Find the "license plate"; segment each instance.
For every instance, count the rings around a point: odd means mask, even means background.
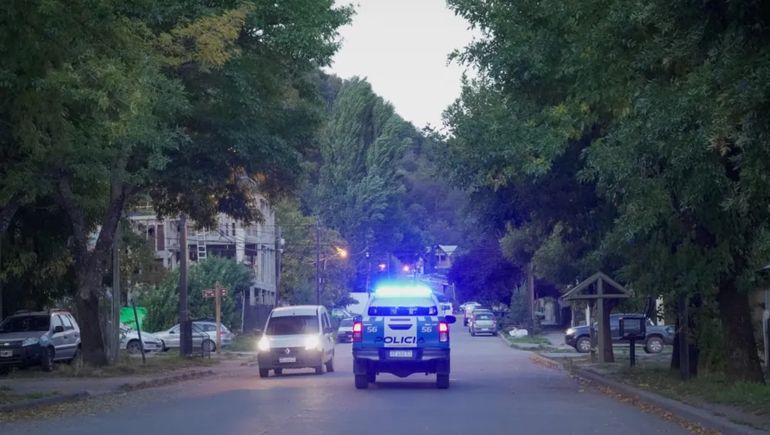
[[[1,351],[0,352],[0,357],[12,357],[13,355],[13,351],[9,350],[3,350]]]
[[[410,358],[414,355],[413,354],[412,350],[392,350],[389,352],[389,356],[393,358]]]
[[[279,363],[295,363],[296,361],[296,357],[280,357],[279,359]]]

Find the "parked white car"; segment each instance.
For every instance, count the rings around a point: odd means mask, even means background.
[[[125,325],[121,325],[120,342],[120,347],[125,350],[130,354],[136,354],[141,352],[141,348],[140,344],[139,335],[137,331]],[[162,341],[152,333],[142,331],[141,336],[145,352],[155,352],[162,351],[163,349]]]

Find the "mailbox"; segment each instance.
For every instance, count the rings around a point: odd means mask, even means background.
[[[619,328],[620,338],[624,340],[635,341],[637,340],[642,341],[646,339],[646,326],[647,320],[645,316],[637,315],[625,315],[619,318]]]
[[[619,333],[621,339],[629,341],[629,348],[630,366],[634,367],[636,363],[635,349],[637,340],[644,342],[646,335],[646,326],[647,320],[646,316],[640,315],[624,315],[619,318]]]

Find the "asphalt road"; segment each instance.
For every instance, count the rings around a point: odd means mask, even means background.
[[[338,345],[334,372],[319,376],[307,371],[296,371],[280,377],[258,378],[256,367],[246,367],[231,375],[209,378],[130,394],[117,406],[105,409],[94,408],[82,414],[0,425],[2,434],[150,434],[388,434],[464,434],[670,434],[689,433],[678,426],[578,384],[563,371],[533,363],[528,352],[509,349],[498,337],[472,337],[457,324],[452,329],[452,372],[450,390],[435,389],[435,376],[415,375],[403,379],[387,375],[380,375],[376,385],[364,390],[354,389],[350,344]],[[82,406],[95,406],[89,401]]]

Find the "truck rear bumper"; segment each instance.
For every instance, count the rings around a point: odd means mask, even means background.
[[[402,349],[384,348],[375,349],[359,349],[353,351],[354,361],[354,374],[361,375],[372,373],[390,373],[400,377],[405,377],[414,373],[429,373],[450,374],[450,349],[424,348],[410,349],[414,352],[412,358],[390,357],[388,351]]]

